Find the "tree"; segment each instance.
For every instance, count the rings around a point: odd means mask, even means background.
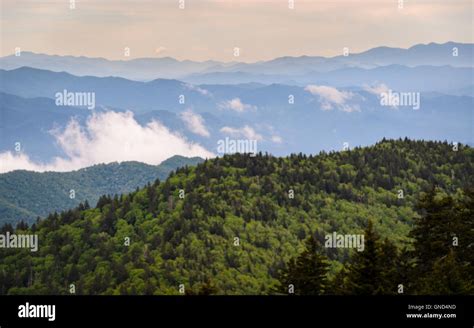
[[[421,216],[415,220],[415,224],[410,235],[415,239],[414,244],[414,250],[416,257],[417,271],[418,275],[423,275],[431,270],[435,261],[448,254],[452,238],[451,236],[450,221],[454,221],[455,214],[453,210],[455,205],[452,197],[448,196],[438,195],[436,188],[432,188],[429,192],[421,196],[418,202],[417,207]]]
[[[278,291],[284,293],[288,293],[290,286],[294,286],[294,295],[317,295],[324,294],[325,290],[327,287],[327,274],[329,265],[326,257],[320,253],[320,244],[315,238],[311,237],[306,242],[306,248],[301,255],[293,259],[288,263],[287,268],[282,271],[280,278],[280,286]]]
[[[348,266],[347,279],[347,289],[349,293],[359,295],[392,294],[396,292],[398,277],[397,271],[398,257],[398,253],[397,249],[390,241],[386,239],[382,242],[379,236],[374,230],[372,221],[369,221],[364,234],[364,250],[355,252],[352,257],[351,262]]]
[[[379,248],[379,238],[373,229],[373,225],[370,220],[365,231],[365,236],[364,243],[365,241],[364,251],[360,252],[357,252],[353,255],[352,262],[349,266],[348,281],[348,289],[354,294],[367,294],[371,295],[380,293],[379,287],[381,276],[381,271],[378,262],[378,257],[380,253]]]
[[[435,261],[431,272],[420,278],[418,283],[419,293],[421,294],[444,295],[455,295],[470,294],[474,293],[474,285],[471,277],[467,276],[457,259],[454,251],[452,248],[447,255]]]
[[[440,193],[437,189],[433,188],[419,199],[418,206],[421,216],[416,222],[411,234],[415,238],[414,247],[415,245],[414,256],[416,260],[416,265],[414,278],[416,291],[421,294],[468,294],[473,291],[474,279],[472,264],[473,258],[472,251],[474,227],[473,219],[473,191],[467,188],[457,201],[450,196]]]

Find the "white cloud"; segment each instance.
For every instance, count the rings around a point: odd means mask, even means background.
[[[389,91],[389,87],[386,85],[382,83],[381,84],[370,86],[365,85],[364,88],[364,90],[370,93],[380,96],[380,94],[385,93]]]
[[[381,83],[376,85],[370,86],[364,86],[364,90],[375,95],[380,99],[384,96],[388,95],[391,91],[390,88],[385,84]],[[396,104],[392,104],[388,106],[388,107],[392,109],[398,109],[398,107]]]
[[[327,86],[309,85],[305,87],[305,91],[307,91],[314,95],[318,95],[320,97],[321,109],[324,110],[333,110],[335,107],[342,111],[349,112],[360,111],[359,106],[355,105],[350,105],[346,102],[352,98],[353,98],[354,94],[350,92],[344,91],[340,91],[333,87]]]
[[[204,120],[201,115],[200,115],[193,112],[189,109],[179,114],[180,117],[190,131],[198,135],[205,137],[209,137],[211,135],[210,134],[206,127],[204,123]]]
[[[209,157],[215,156],[201,146],[187,141],[184,137],[173,133],[157,121],[151,121],[145,126],[141,126],[134,118],[131,112],[122,113],[110,111],[91,115],[83,127],[73,118],[63,130],[57,129],[51,131],[59,146],[66,154],[65,158],[57,157],[48,163],[40,163],[34,162],[24,153],[16,154],[9,152],[0,153],[0,173],[21,169],[37,171],[70,171],[100,163],[131,161],[138,161],[155,165],[174,155]]]
[[[191,84],[185,84],[185,87],[190,90],[198,92],[202,95],[207,96],[212,96],[212,95],[208,90],[201,88],[198,86]]]
[[[234,98],[234,99],[227,101],[224,102],[219,105],[220,108],[225,109],[229,109],[233,110],[237,112],[243,112],[249,110],[253,110],[257,109],[257,107],[252,105],[242,103],[240,99],[238,98]]]
[[[264,139],[263,138],[262,135],[258,134],[254,129],[247,125],[243,126],[245,127],[239,128],[235,128],[226,126],[220,129],[220,132],[229,135],[233,137],[243,137],[247,139],[260,141]]]
[[[155,51],[156,54],[159,55],[163,54],[167,49],[166,47],[160,46],[156,48]]]

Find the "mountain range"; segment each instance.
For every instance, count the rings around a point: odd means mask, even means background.
[[[132,111],[135,120],[143,126],[154,120],[162,123],[172,132],[178,134],[190,142],[195,142],[216,155],[217,142],[228,137],[258,139],[259,150],[281,155],[302,151],[311,153],[321,150],[340,149],[345,141],[353,145],[368,145],[384,137],[398,138],[408,136],[414,138],[456,141],[470,144],[474,142],[472,127],[473,123],[473,97],[468,95],[448,94],[436,91],[419,91],[414,84],[430,89],[429,81],[444,81],[444,88],[466,89],[464,93],[473,94],[467,84],[473,81],[467,68],[436,67],[435,70],[445,70],[453,72],[452,79],[438,79],[422,71],[430,68],[400,68],[400,72],[407,70],[420,70],[413,78],[403,79],[411,88],[392,88],[381,81],[373,87],[358,80],[356,86],[342,87],[316,83],[305,86],[271,83],[273,84],[252,83],[224,85],[197,85],[175,80],[160,79],[149,82],[140,82],[110,77],[80,77],[69,74],[24,67],[10,71],[0,70],[0,100],[2,104],[0,112],[0,152],[12,150],[16,142],[20,142],[33,160],[47,162],[56,156],[65,156],[64,150],[57,146],[56,137],[50,132],[56,128],[64,129],[72,118],[84,126],[91,115],[108,111],[121,112]],[[55,94],[65,89],[72,92],[95,92],[95,110],[71,106],[63,107],[55,105]],[[419,93],[420,109],[415,111],[413,106],[381,106],[380,93],[386,91]],[[377,69],[398,72],[394,66]],[[183,104],[179,102],[181,94],[185,100]],[[293,104],[289,102],[290,95],[294,100]]]
[[[438,140],[474,144],[473,122],[474,94],[472,55],[473,44],[450,43],[417,45],[407,49],[380,47],[361,53],[329,58],[312,56],[284,57],[253,63],[232,63],[179,61],[169,58],[155,58],[118,61],[83,57],[41,55],[24,52],[19,56],[0,57],[0,173],[18,169],[68,171],[101,163],[135,161],[156,165],[172,155],[210,157],[222,155],[217,145],[226,139],[256,141],[258,150],[281,156],[297,153],[314,153],[371,144],[385,137]],[[65,106],[57,103],[58,93],[93,93],[94,106],[77,103]],[[407,104],[384,103],[382,99],[393,96],[409,98]]]
[[[201,73],[205,76],[210,73],[247,73],[263,77],[265,75],[280,75],[288,78],[306,74],[310,71],[317,73],[327,72],[341,69],[358,67],[367,69],[391,65],[400,65],[411,67],[428,65],[433,66],[472,67],[474,48],[472,44],[448,42],[443,44],[433,43],[415,45],[407,49],[386,47],[373,48],[363,52],[351,54],[350,48],[347,56],[341,55],[333,57],[310,56],[292,57],[282,57],[267,61],[261,61],[253,63],[233,62],[226,63],[214,61],[196,62],[188,60],[180,61],[169,57],[159,58],[145,58],[125,60],[109,60],[102,58],[95,58],[39,54],[23,51],[20,56],[10,55],[0,59],[0,68],[10,70],[25,66],[50,70],[59,72],[64,71],[76,75],[83,76],[90,75],[103,77],[114,76],[135,80],[153,80],[158,78],[177,79],[185,80],[189,78],[198,83],[204,83],[198,78]]]

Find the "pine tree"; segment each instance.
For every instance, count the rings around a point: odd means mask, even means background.
[[[438,195],[438,190],[433,188],[427,193],[420,197],[417,207],[422,216],[415,221],[415,225],[411,232],[411,236],[415,239],[414,245],[417,262],[417,271],[418,275],[423,275],[431,270],[435,261],[444,256],[449,252],[449,248],[452,244],[452,229],[450,229],[451,222],[455,221],[454,204],[452,197],[448,196]]]
[[[456,207],[457,215],[454,229],[454,235],[457,239],[457,245],[455,248],[458,261],[467,269],[469,276],[474,277],[474,187],[464,189],[463,196],[458,203]]]
[[[424,294],[465,294],[472,293],[474,282],[472,249],[474,236],[473,203],[473,193],[471,189],[466,189],[460,200],[454,199],[450,196],[444,195],[434,188],[420,199],[418,206],[422,217],[415,221],[415,226],[412,231],[412,235],[415,239],[414,246],[415,246],[414,255],[416,262],[413,279],[417,293]]]
[[[334,295],[345,295],[349,294],[347,286],[348,282],[348,271],[347,269],[344,265],[335,275],[331,281],[330,280],[329,286],[326,292],[327,294]]]
[[[380,245],[378,260],[378,264],[380,267],[381,273],[379,289],[382,294],[396,294],[398,291],[398,285],[401,284],[405,285],[407,281],[405,277],[407,268],[406,269],[405,259],[401,259],[397,247],[392,242],[387,239],[385,239]]]
[[[380,243],[380,238],[374,229],[371,221],[369,221],[365,232],[365,236],[364,240],[365,244],[363,252],[355,252],[348,268],[348,282],[347,286],[348,290],[351,294],[364,295],[373,295],[383,293],[383,274],[380,262],[380,257],[382,253]]]
[[[419,294],[444,295],[455,295],[470,294],[474,293],[474,286],[472,277],[468,277],[459,263],[456,258],[455,252],[452,248],[448,254],[439,259],[436,260],[433,265],[432,270],[418,281]]]
[[[320,251],[320,245],[315,238],[311,237],[306,242],[306,247],[305,251],[295,259],[290,260],[286,268],[281,274],[279,292],[285,293],[289,293],[289,286],[294,286],[294,295],[317,295],[324,294],[327,287],[327,274],[329,265],[326,256],[322,255]]]

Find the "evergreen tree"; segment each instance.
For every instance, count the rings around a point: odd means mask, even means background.
[[[360,295],[373,295],[383,293],[383,273],[380,261],[380,257],[382,254],[380,243],[380,238],[373,228],[373,223],[369,220],[364,236],[364,250],[360,252],[354,252],[351,263],[348,268],[348,282],[347,287],[350,293]]]
[[[434,262],[431,272],[420,278],[418,282],[418,291],[420,294],[437,295],[455,295],[470,294],[474,293],[474,286],[472,276],[470,278],[465,272],[456,258],[455,252],[452,248],[448,254],[439,259]]]
[[[452,244],[452,229],[450,229],[451,222],[455,221],[454,202],[451,196],[445,196],[437,193],[437,188],[432,188],[429,192],[421,196],[417,205],[421,217],[415,220],[415,225],[410,234],[414,239],[414,245],[417,262],[417,271],[418,275],[423,275],[431,270],[435,261],[444,256],[449,252],[449,248]]]
[[[414,255],[416,259],[416,266],[413,278],[416,290],[420,294],[467,294],[473,291],[474,281],[474,274],[472,266],[473,260],[472,250],[474,237],[473,204],[473,191],[467,188],[459,201],[449,196],[444,194],[433,188],[430,192],[420,198],[418,205],[421,216],[415,223],[412,233],[415,239],[414,246],[415,246]]]
[[[281,274],[279,291],[283,293],[289,293],[289,286],[294,286],[294,295],[317,295],[324,294],[327,287],[327,274],[329,265],[326,256],[322,255],[320,251],[321,246],[315,238],[311,237],[305,242],[306,248],[303,253],[289,262],[286,269]]]

